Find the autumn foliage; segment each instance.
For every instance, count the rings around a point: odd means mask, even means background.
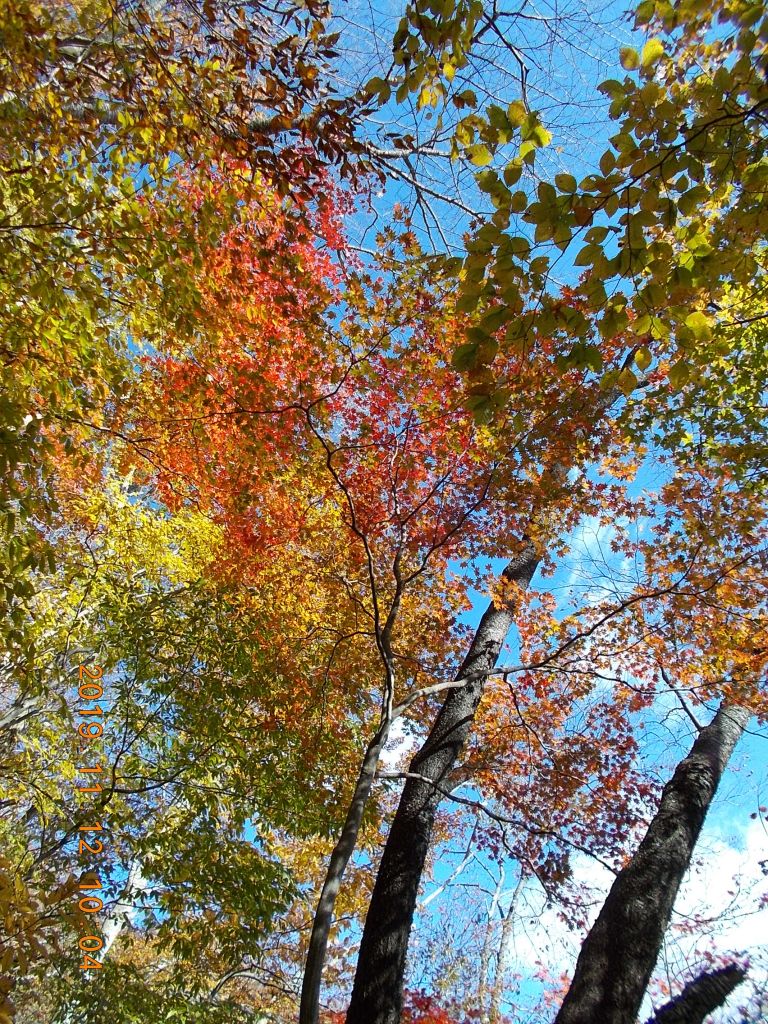
[[[593,914],[576,869],[587,858],[622,879],[664,800],[676,800],[674,762],[735,715],[728,755],[751,714],[766,719],[768,580],[765,467],[765,10],[734,2],[714,17],[697,4],[640,4],[635,17],[645,45],[621,50],[619,78],[602,85],[617,131],[584,180],[542,163],[551,135],[525,98],[485,108],[463,83],[473,49],[494,32],[495,4],[411,2],[394,34],[390,72],[347,88],[355,63],[338,70],[337,34],[326,3],[36,3],[7,1],[0,58],[1,348],[0,521],[8,540],[0,565],[5,690],[0,707],[0,918],[0,1021],[97,1020],[114,992],[116,1020],[180,1020],[192,1024],[295,1019],[306,965],[315,956],[325,987],[302,1001],[301,1024],[343,1024],[349,997],[382,972],[357,952],[370,909],[392,898],[394,980],[369,1024],[522,1024],[504,989],[516,899],[534,888],[568,925],[584,931]],[[103,873],[105,965],[84,984],[70,953],[88,923],[72,902],[81,865],[71,853],[82,824],[97,815],[111,824]],[[80,789],[73,664],[103,664],[109,698],[99,756],[109,769],[93,798]],[[435,188],[418,178],[412,156],[435,156],[470,169],[472,194],[449,254],[429,247]],[[467,950],[451,949],[443,989],[422,982],[437,960],[405,960],[411,924],[437,933],[442,922],[424,913],[427,877],[444,918],[466,922]],[[369,124],[412,96],[421,128],[439,107],[436,150],[399,128],[381,136]],[[395,820],[421,858],[406,897],[398,884]],[[391,194],[387,171],[399,159],[417,198]],[[464,881],[486,910],[476,921],[457,892]],[[570,989],[548,977],[547,1014]]]

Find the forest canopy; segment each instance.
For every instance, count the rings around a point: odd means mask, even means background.
[[[0,0],[0,524],[1,686],[0,720],[0,1024],[143,1022],[298,1024],[700,1024],[706,1020],[758,1024],[768,1009],[765,758],[768,591],[766,343],[768,12],[760,3],[645,0],[635,7],[538,0],[409,0],[396,3],[198,0]]]

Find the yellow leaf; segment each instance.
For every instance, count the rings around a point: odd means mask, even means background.
[[[648,68],[657,63],[659,59],[664,53],[664,47],[661,41],[657,38],[652,38],[644,45],[640,60],[642,68]]]
[[[514,101],[508,105],[507,114],[507,118],[513,127],[520,127],[523,123],[528,115],[524,104],[520,101]]]
[[[635,354],[634,359],[635,363],[641,371],[645,371],[650,365],[652,361],[652,354],[649,348],[643,345]]]
[[[490,163],[492,159],[492,155],[488,147],[481,144],[477,144],[466,148],[466,155],[471,162],[477,166],[484,166]]]
[[[708,340],[712,337],[710,322],[707,316],[700,311],[695,311],[687,316],[685,322],[686,326],[691,330],[696,340]]]

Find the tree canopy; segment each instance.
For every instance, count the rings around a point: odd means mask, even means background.
[[[768,647],[765,217],[768,11],[760,3],[641,2],[621,26],[610,77],[588,95],[602,118],[590,142],[577,121],[581,94],[550,96],[542,52],[592,87],[594,53],[578,55],[573,33],[612,15],[580,3],[561,11],[470,0],[408,0],[395,13],[310,2],[6,0],[0,30],[0,226],[3,689],[0,707],[0,1022],[120,1021],[483,1024],[703,1021],[728,999],[723,1021],[759,1021],[766,987],[764,952],[716,941],[715,913],[672,916],[706,818],[741,736],[759,775]],[[527,902],[539,898],[581,947],[559,979],[544,964],[509,963]],[[759,777],[733,796],[728,828],[764,818]],[[589,869],[610,877],[598,899],[589,891]],[[765,892],[752,901],[732,913],[764,913]]]

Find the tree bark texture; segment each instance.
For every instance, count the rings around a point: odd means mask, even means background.
[[[724,704],[709,725],[702,729],[689,752],[663,790],[659,807],[634,857],[618,875],[599,914],[580,951],[572,982],[554,1024],[634,1024],[669,922],[673,905],[707,812],[729,758],[750,717],[749,711]]]
[[[702,1024],[708,1015],[723,1004],[732,992],[745,979],[746,971],[737,965],[732,964],[714,971],[703,973],[687,984],[679,995],[660,1008],[646,1024]]]
[[[402,986],[408,942],[421,878],[430,842],[437,807],[442,797],[441,786],[455,764],[470,732],[488,673],[493,669],[513,621],[514,610],[491,605],[483,615],[470,648],[456,678],[469,678],[465,685],[449,693],[424,744],[411,761],[409,772],[420,777],[407,779],[384,849],[364,928],[351,1000],[346,1019],[348,1024],[399,1024],[402,1004]],[[540,558],[531,542],[521,553],[506,566],[503,576],[527,590]]]

